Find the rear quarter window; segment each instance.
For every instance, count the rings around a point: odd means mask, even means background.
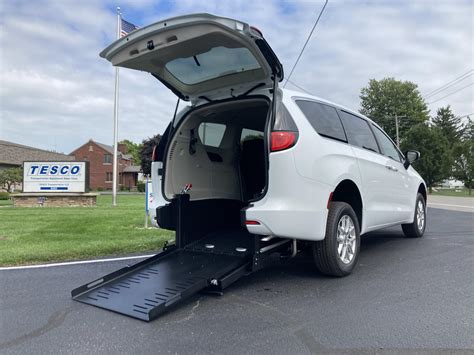
[[[340,119],[335,108],[331,107],[331,106],[315,102],[303,100],[296,100],[296,103],[317,133],[324,137],[335,139],[346,142],[346,136]]]

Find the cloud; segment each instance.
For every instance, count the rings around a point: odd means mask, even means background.
[[[90,138],[110,144],[112,140],[114,83],[114,70],[110,64],[98,56],[99,52],[115,38],[115,2],[41,0],[33,2],[29,1],[1,2],[0,14],[0,138],[47,149],[69,152]],[[348,1],[331,0],[293,76],[291,81],[322,97],[358,110],[360,89],[372,78],[391,76],[418,83],[422,94],[427,94],[473,67],[473,7],[470,1]],[[200,2],[188,0],[172,1],[125,0],[120,2],[124,18],[140,26],[165,18],[195,12],[207,12],[240,19],[260,29],[281,60],[288,74],[324,1],[213,1]],[[177,98],[149,74],[122,69],[120,76],[120,115],[119,138],[139,141],[164,130],[172,115]],[[449,103],[458,115],[474,112],[472,86],[431,105],[432,110]],[[473,81],[473,76],[429,99],[433,101]]]

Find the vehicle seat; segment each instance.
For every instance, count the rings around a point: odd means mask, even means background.
[[[242,151],[240,165],[242,178],[244,199],[247,200],[254,198],[259,195],[265,186],[265,162],[264,139],[251,139],[243,142],[242,145]]]

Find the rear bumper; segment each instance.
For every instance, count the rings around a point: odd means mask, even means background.
[[[245,219],[258,222],[259,224],[246,225],[248,231],[253,234],[265,235],[304,240],[320,240],[324,239],[327,216],[327,211],[301,210],[292,210],[281,209],[277,210],[261,209],[255,209],[251,208],[244,211]]]

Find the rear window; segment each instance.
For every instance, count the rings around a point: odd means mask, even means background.
[[[198,130],[199,137],[202,143],[207,146],[215,147],[219,147],[221,143],[226,129],[226,125],[222,124],[205,122],[202,122],[199,127]]]
[[[191,85],[226,75],[247,71],[260,68],[259,63],[250,51],[246,48],[228,48],[220,46],[211,48],[209,51],[189,57],[173,59],[165,65],[166,69],[177,79],[184,84]]]
[[[318,134],[325,137],[336,139],[342,141],[346,141],[346,137],[344,131],[341,121],[337,113],[336,109],[330,106],[315,102],[302,100],[297,100],[296,103]]]
[[[339,111],[347,136],[347,138],[349,143],[358,147],[373,151],[378,153],[379,151],[376,141],[367,121],[355,115],[353,115],[343,111]]]

